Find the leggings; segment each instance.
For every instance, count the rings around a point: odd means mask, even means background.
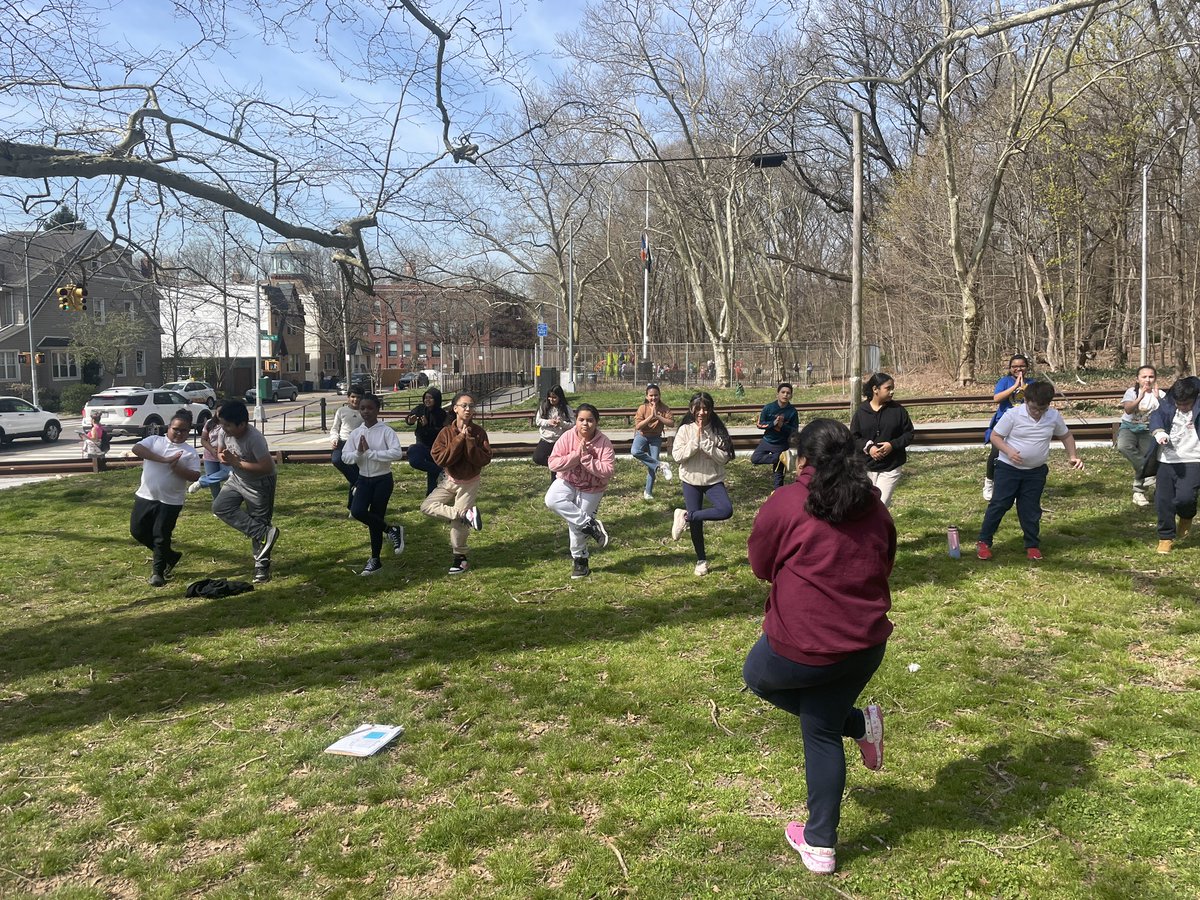
[[[707,561],[703,529],[704,521],[717,521],[729,519],[732,515],[732,505],[726,488],[723,482],[710,485],[694,485],[684,482],[682,487],[692,541],[698,561]],[[704,509],[703,502],[706,495],[712,505]]]

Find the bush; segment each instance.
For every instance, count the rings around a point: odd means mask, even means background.
[[[97,384],[77,383],[69,385],[62,390],[61,397],[61,404],[59,408],[73,414],[78,413],[83,409],[90,397],[100,389]]]
[[[39,391],[39,405],[42,410],[58,413],[62,408],[60,392],[54,389],[42,388]]]

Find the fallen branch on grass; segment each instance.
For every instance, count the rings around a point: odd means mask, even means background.
[[[719,711],[715,702],[709,697],[710,713],[710,717],[714,725],[730,736],[734,736],[734,732],[719,721]]]

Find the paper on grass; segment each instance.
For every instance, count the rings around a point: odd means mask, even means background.
[[[366,757],[376,753],[404,731],[403,726],[374,724],[363,724],[347,735],[325,749],[326,753],[359,757]]]

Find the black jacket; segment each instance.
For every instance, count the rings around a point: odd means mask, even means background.
[[[1152,433],[1159,429],[1169,433],[1178,408],[1169,390],[1157,409],[1150,414],[1149,429]],[[1159,453],[1160,445],[1154,442],[1143,462],[1142,468],[1138,475],[1143,478],[1155,477],[1159,466]],[[1200,428],[1200,399],[1193,405],[1192,414],[1193,426]]]
[[[850,427],[856,450],[866,456],[866,466],[869,471],[890,471],[903,466],[907,459],[905,448],[913,441],[914,427],[906,410],[898,402],[890,401],[876,413],[869,401],[864,401],[855,412]],[[874,460],[864,453],[868,442],[878,444],[890,441],[893,451],[881,461]]]

